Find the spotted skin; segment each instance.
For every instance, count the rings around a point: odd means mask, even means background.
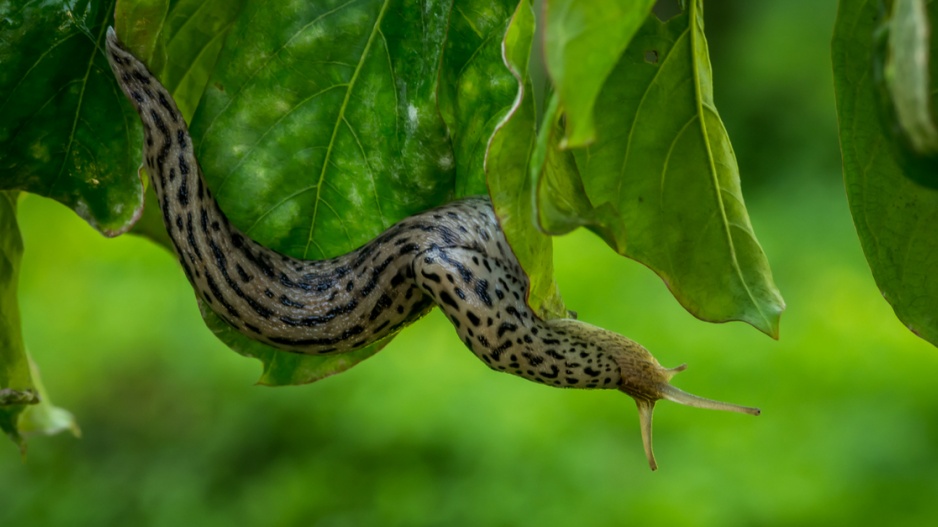
[[[576,320],[541,320],[527,305],[529,282],[508,245],[487,197],[467,198],[403,219],[357,250],[331,259],[314,261],[292,258],[261,246],[229,223],[204,181],[186,124],[172,97],[144,65],[122,46],[112,28],[107,33],[107,57],[120,87],[140,115],[144,131],[144,159],[175,254],[196,293],[224,321],[248,337],[288,352],[319,355],[348,352],[390,336],[438,305],[453,324],[464,344],[490,368],[555,387],[620,389],[634,398],[639,406],[648,460],[655,467],[650,445],[651,407],[661,397],[696,406],[752,413],[751,409],[689,396],[667,383],[677,369],[663,369],[645,348],[622,336]]]

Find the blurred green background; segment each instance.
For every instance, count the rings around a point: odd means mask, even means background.
[[[201,323],[193,295],[170,254],[140,238],[103,239],[69,211],[47,200],[29,196],[20,206],[26,249],[21,294],[25,336],[55,403],[76,413],[84,437],[32,438],[25,464],[12,443],[0,447],[0,525],[559,525],[922,525],[934,520],[938,490],[938,350],[913,336],[898,322],[876,288],[854,233],[841,182],[828,51],[836,3],[799,0],[786,2],[708,2],[707,20],[718,104],[736,148],[751,217],[788,305],[778,343],[741,324],[714,325],[700,322],[682,310],[657,277],[642,266],[614,255],[590,233],[579,233],[556,240],[557,276],[568,304],[583,320],[626,334],[647,346],[665,366],[690,363],[674,384],[697,394],[763,408],[759,418],[659,404],[655,430],[659,472],[650,472],[645,461],[633,401],[618,392],[556,390],[490,371],[461,345],[450,325],[437,311],[403,332],[387,349],[344,374],[307,386],[275,389],[254,386],[260,365],[225,349]]]

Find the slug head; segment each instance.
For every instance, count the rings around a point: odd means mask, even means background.
[[[700,397],[683,391],[670,384],[670,379],[676,374],[686,369],[686,363],[671,369],[662,367],[652,355],[643,346],[620,335],[614,335],[622,340],[622,344],[613,350],[615,360],[620,366],[622,382],[619,389],[633,398],[638,408],[644,448],[651,470],[657,470],[657,465],[654,457],[652,441],[652,424],[654,407],[657,400],[664,399],[688,406],[707,409],[728,411],[753,415],[758,415],[762,412],[757,408],[747,407]]]
[[[676,374],[686,369],[686,363],[671,369],[662,367],[646,348],[634,341],[616,333],[578,321],[565,320],[557,325],[599,346],[603,352],[611,355],[619,367],[621,379],[618,389],[634,399],[638,408],[644,448],[651,470],[657,470],[652,443],[652,422],[655,403],[661,398],[692,407],[757,415],[762,412],[757,408],[747,407],[700,397],[683,391],[671,385],[670,380]]]

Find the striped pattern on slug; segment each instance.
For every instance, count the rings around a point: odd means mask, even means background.
[[[634,398],[639,407],[645,450],[652,469],[656,467],[651,447],[651,416],[655,401],[663,398],[693,406],[755,414],[759,410],[695,397],[669,385],[669,379],[682,368],[664,369],[644,347],[618,334],[574,320],[542,320],[527,306],[529,283],[502,233],[488,197],[467,198],[406,218],[355,251],[331,259],[314,261],[295,259],[261,246],[229,223],[203,179],[187,127],[171,95],[137,58],[123,47],[112,28],[107,31],[106,55],[120,87],[142,118],[145,140],[143,154],[166,226],[180,264],[198,296],[227,323],[248,337],[285,351],[307,354],[327,354],[351,351],[391,335],[438,305],[452,323],[464,344],[491,368],[551,386],[619,389]]]

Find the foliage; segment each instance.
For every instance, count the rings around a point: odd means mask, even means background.
[[[690,369],[675,380],[682,389],[763,408],[757,419],[660,404],[655,419],[659,472],[647,471],[632,401],[621,393],[551,389],[490,371],[455,339],[450,321],[435,311],[403,332],[381,352],[347,372],[309,385],[270,389],[252,385],[260,370],[255,360],[239,360],[204,327],[174,258],[138,237],[102,238],[58,204],[29,195],[21,203],[20,222],[27,245],[20,291],[25,335],[56,400],[78,416],[84,436],[31,439],[28,463],[22,463],[13,447],[0,448],[0,525],[268,525],[349,524],[364,526],[594,525],[713,526],[927,525],[934,516],[938,466],[938,400],[933,395],[938,353],[899,324],[874,285],[851,223],[836,163],[800,164],[807,151],[793,146],[783,151],[794,161],[775,185],[747,193],[747,204],[788,304],[780,341],[772,341],[743,324],[707,325],[688,315],[647,268],[617,255],[583,229],[555,240],[555,271],[567,302],[584,319],[626,334],[648,346],[666,367],[688,362]],[[833,113],[819,117],[800,107],[792,117],[814,122],[822,148],[838,153]],[[817,92],[794,76],[787,88],[833,103],[832,93]],[[785,58],[787,33],[757,40]],[[713,60],[718,73],[748,53],[740,48]],[[826,56],[812,56],[805,66],[818,76],[830,71]],[[809,42],[827,41],[815,23],[801,28]],[[723,115],[731,132],[748,117],[727,109]],[[55,323],[42,319],[45,308],[62,297]],[[94,312],[72,298],[96,296]],[[786,12],[781,3],[760,16]],[[771,97],[772,90],[757,90],[753,97]],[[583,259],[594,262],[589,273],[582,272]],[[758,16],[762,28],[774,19]],[[828,8],[821,25],[834,19]]]
[[[556,196],[543,191],[542,179],[584,190],[570,196],[584,206],[566,213],[563,221],[599,229],[614,248],[655,268],[689,310],[707,321],[744,320],[774,336],[782,305],[742,204],[733,154],[712,101],[701,2],[692,2],[685,14],[665,24],[650,13],[651,2],[619,10],[609,31],[596,30],[604,15],[595,5],[561,2],[546,4],[547,66],[558,88],[554,110],[538,141],[537,106],[529,68],[536,17],[530,2],[465,0],[421,3],[399,1],[315,2],[278,10],[256,1],[194,3],[150,0],[135,2],[7,6],[10,18],[26,22],[5,39],[7,53],[22,42],[35,51],[21,55],[2,85],[9,101],[39,76],[33,73],[85,58],[84,74],[64,77],[61,86],[77,86],[77,100],[68,99],[57,121],[41,122],[29,108],[5,117],[7,174],[2,187],[35,191],[62,179],[72,186],[96,177],[77,162],[51,169],[47,158],[29,156],[27,129],[53,128],[94,158],[127,160],[141,132],[123,104],[119,112],[102,109],[118,97],[97,47],[113,10],[118,35],[161,77],[187,117],[207,179],[231,221],[263,244],[300,258],[325,258],[354,249],[401,218],[457,197],[489,192],[510,243],[532,282],[529,303],[545,317],[563,316],[566,311],[552,276],[551,242],[534,220],[556,210]],[[322,358],[286,354],[251,341],[232,331],[203,305],[203,315],[211,329],[234,350],[264,362],[263,384],[307,383],[348,368],[379,350],[387,340],[351,354]],[[140,211],[141,196],[133,169],[95,165],[113,179],[121,177],[139,192],[117,196],[110,185],[101,185],[111,209]],[[630,151],[652,143],[662,148],[640,156],[604,160],[600,152]],[[646,105],[665,98],[687,102],[684,109],[650,114]],[[103,115],[125,115],[105,124],[113,131],[90,142],[84,128],[94,129]],[[621,123],[592,117],[596,107],[624,106]],[[141,233],[163,242],[151,206],[141,224]],[[558,127],[561,110],[571,122],[570,139],[544,132]],[[83,42],[51,57],[44,50],[72,38]],[[619,167],[634,164],[641,178],[624,185]],[[666,191],[673,181],[680,192],[660,195],[642,190],[649,183]],[[63,106],[43,91],[29,104]],[[648,131],[619,138],[624,122]],[[88,207],[46,191],[81,214]],[[682,199],[687,190],[709,194],[713,199]],[[550,156],[565,162],[531,165]],[[40,28],[54,25],[59,32],[42,35]],[[634,199],[648,202],[635,212]],[[561,150],[561,142],[580,150]],[[635,84],[635,71],[646,79]]]
[[[897,0],[890,11],[877,1],[841,2],[833,42],[833,64],[845,182],[851,210],[864,251],[883,295],[910,330],[933,344],[938,344],[938,284],[932,272],[938,267],[938,241],[933,227],[938,219],[938,158],[933,150],[934,90],[929,88],[938,64],[932,57],[938,38],[904,38],[917,35],[928,37],[927,25],[938,22],[938,3],[927,3],[928,17],[915,16],[911,22],[903,13],[907,10],[925,11],[924,2]],[[927,26],[918,29],[906,27],[911,24]],[[907,4],[918,4],[917,8],[906,8]]]
[[[744,321],[776,338],[783,303],[753,229],[741,193],[736,157],[715,104],[702,0],[690,0],[679,15],[662,22],[651,10],[653,3],[545,1],[539,14],[529,0],[443,0],[436,2],[374,0],[297,3],[278,10],[261,1],[129,0],[32,3],[23,0],[0,3],[3,111],[0,115],[0,187],[13,205],[20,190],[58,199],[108,237],[132,229],[165,245],[155,208],[143,209],[145,172],[137,167],[140,126],[114,85],[99,46],[112,17],[119,35],[168,87],[188,120],[208,182],[233,223],[267,246],[300,258],[324,258],[352,250],[403,217],[457,197],[488,192],[514,251],[531,280],[530,305],[546,318],[567,314],[554,279],[551,236],[584,226],[599,234],[611,248],[655,270],[686,310],[707,322]],[[917,334],[938,343],[938,327],[933,308],[938,295],[927,273],[938,258],[938,246],[926,230],[934,213],[935,128],[931,115],[929,23],[936,5],[918,0],[895,0],[882,7],[873,1],[841,5],[833,48],[845,176],[857,229],[878,283],[902,320]],[[17,440],[23,402],[37,402],[19,329],[15,284],[21,246],[12,206],[3,225],[8,261],[1,322],[9,327],[3,350],[4,429]],[[205,322],[230,348],[264,362],[263,384],[304,384],[347,369],[380,350],[388,340],[350,354],[322,358],[282,353],[237,335],[203,305]],[[543,66],[551,84],[546,107],[534,96],[541,49],[534,46],[538,18],[544,23]]]
[[[602,112],[595,118],[598,138],[587,147],[573,150],[575,158],[560,165],[548,164],[534,177],[547,180],[538,195],[541,226],[560,234],[579,224],[597,229],[614,249],[649,266],[663,278],[682,305],[698,317],[711,321],[744,320],[771,336],[778,336],[778,320],[784,304],[773,282],[766,259],[752,229],[741,193],[735,155],[713,101],[711,71],[703,24],[702,3],[691,2],[686,12],[663,23],[652,15],[638,31],[611,72],[597,98],[598,107],[615,110]],[[578,200],[574,208],[558,202]]]
[[[142,524],[243,525],[347,524],[362,525],[573,525],[732,525],[929,524],[935,516],[938,422],[934,383],[938,360],[933,348],[904,329],[879,294],[854,232],[842,185],[827,42],[834,19],[833,4],[796,0],[788,2],[708,2],[707,33],[715,77],[714,96],[738,157],[747,207],[789,306],[780,342],[772,342],[742,325],[703,325],[687,314],[648,269],[619,257],[583,230],[555,239],[554,267],[566,301],[583,319],[624,333],[647,345],[666,366],[688,361],[692,372],[677,379],[688,390],[763,407],[764,416],[735,427],[735,417],[662,406],[656,418],[656,438],[664,472],[646,472],[630,402],[619,394],[553,390],[492,373],[460,346],[444,316],[431,314],[352,372],[307,386],[268,390],[249,386],[258,374],[254,361],[238,361],[206,331],[172,255],[136,237],[101,238],[64,207],[32,195],[19,202],[19,223],[27,249],[19,266],[23,333],[56,397],[80,417],[86,433],[80,442],[64,436],[34,444],[27,464],[14,455],[0,455],[0,525]],[[570,120],[558,115],[554,129],[538,126],[546,161],[563,164],[572,159],[556,146]],[[165,61],[190,51],[175,40],[172,53],[153,52]],[[880,115],[860,116],[859,122],[878,128]],[[535,94],[541,83],[535,70],[530,72]],[[861,75],[873,66],[851,61]],[[195,37],[202,31],[176,21]],[[888,82],[876,94],[891,97]]]
[[[143,204],[143,189],[136,175],[142,134],[134,110],[127,105],[113,81],[104,74],[108,69],[106,58],[99,51],[97,43],[103,40],[103,22],[112,12],[107,3],[84,0],[75,2],[45,2],[7,1],[0,3],[1,32],[0,61],[3,65],[0,76],[0,170],[3,174],[0,188],[23,190],[50,197],[63,203],[105,235],[113,236],[126,232],[140,215]]]

